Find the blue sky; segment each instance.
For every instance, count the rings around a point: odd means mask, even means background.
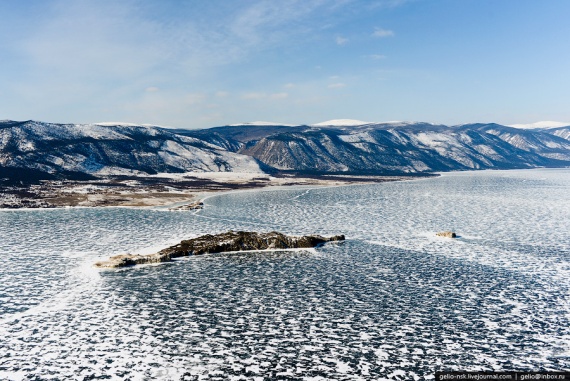
[[[107,121],[119,121],[196,128],[263,120],[294,124],[346,118],[368,121],[408,120],[450,124],[492,121],[507,124],[551,120],[570,121],[570,0],[286,0],[21,0],[0,2],[0,119],[85,123]]]

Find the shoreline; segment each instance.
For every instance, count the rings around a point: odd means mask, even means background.
[[[180,174],[165,176],[152,176],[140,178],[106,179],[90,181],[48,181],[38,184],[13,188],[0,193],[0,211],[21,210],[42,210],[76,208],[109,207],[144,208],[163,208],[171,207],[173,211],[192,211],[200,208],[192,207],[210,197],[234,191],[263,190],[300,186],[320,187],[368,184],[430,178],[438,175],[416,176],[372,176],[338,175],[288,176],[276,177],[268,175],[232,173],[225,176],[219,173],[190,174]]]

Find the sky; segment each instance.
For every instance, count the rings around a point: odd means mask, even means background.
[[[570,122],[570,1],[564,0],[124,0],[9,0],[0,2],[0,119],[44,121],[62,123],[129,122],[183,128],[200,128],[255,121],[268,121],[287,124],[311,124],[333,119],[355,119],[372,122],[398,121],[419,121],[452,125],[471,122],[530,123],[545,120]]]

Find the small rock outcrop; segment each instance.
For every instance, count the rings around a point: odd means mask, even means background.
[[[174,207],[169,208],[168,210],[173,211],[181,211],[194,210],[198,210],[203,209],[204,205],[204,203],[200,201],[196,202],[195,202]]]
[[[207,234],[196,238],[182,241],[178,244],[162,250],[157,253],[147,255],[127,254],[116,255],[105,261],[95,263],[95,267],[102,268],[118,268],[136,265],[166,262],[179,257],[212,253],[230,252],[254,250],[279,249],[304,248],[312,248],[331,241],[341,241],[345,239],[344,234],[326,238],[318,235],[298,236],[288,236],[278,232],[263,233],[239,231],[230,231],[225,233],[214,235]]]
[[[455,232],[449,231],[442,231],[444,232],[440,232],[436,233],[436,237],[437,236],[448,238],[456,238],[457,236]]]

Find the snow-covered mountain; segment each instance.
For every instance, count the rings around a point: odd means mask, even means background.
[[[358,120],[348,119],[333,119],[335,120],[330,120],[314,124],[311,126],[318,127],[330,126],[329,127],[335,126],[339,127],[344,126],[357,126],[370,124],[370,122],[366,122]]]
[[[546,129],[553,128],[566,127],[570,126],[570,123],[565,122],[549,121],[542,121],[533,123],[525,124],[513,124],[508,126],[511,127],[522,129]]]
[[[570,140],[570,126],[565,126],[567,127],[554,128],[548,129],[546,132],[553,135],[563,138],[567,140]]]
[[[523,129],[494,124],[469,124],[449,126],[417,122],[398,122],[368,123],[360,121],[333,120],[310,126],[276,125],[268,122],[218,127],[200,130],[179,130],[127,124],[58,124],[29,121],[24,122],[0,121],[0,178],[17,176],[44,178],[84,178],[114,175],[144,175],[162,172],[245,172],[255,173],[281,171],[313,173],[389,174],[478,169],[499,169],[570,166],[570,127]]]
[[[564,130],[525,130],[494,124],[469,124],[458,126],[448,126],[417,122],[397,122],[371,123],[349,120],[333,120],[309,126],[276,126],[220,127],[186,133],[243,154],[249,155],[274,168],[287,171],[372,173],[400,173],[499,168],[529,168],[541,166],[570,166],[570,141],[564,138]]]
[[[259,164],[255,158],[228,151],[199,139],[177,134],[170,130],[156,127],[122,124],[118,125],[102,124],[59,124],[30,121],[21,122],[9,121],[1,121],[0,126],[0,168],[20,168],[46,174],[64,174],[63,178],[75,177],[117,175],[142,175],[163,172],[209,171],[216,172],[262,172]]]
[[[570,134],[564,134],[564,132],[569,132],[570,128],[546,129],[536,130],[521,129],[490,123],[492,124],[470,124],[461,126],[464,131],[474,130],[482,133],[494,135],[513,146],[529,153],[535,153],[547,158],[565,161],[570,160],[570,147],[568,139]]]

